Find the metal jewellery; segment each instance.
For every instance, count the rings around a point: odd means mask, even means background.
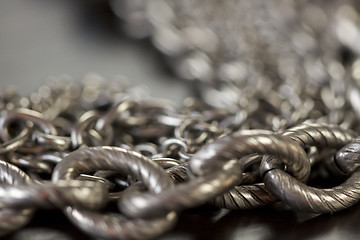
[[[81,81],[74,81],[64,76],[51,79],[27,97],[8,87],[0,91],[0,235],[4,236],[26,225],[37,209],[59,208],[73,224],[90,236],[106,239],[149,239],[157,237],[173,228],[181,211],[206,204],[233,210],[251,209],[261,206],[285,205],[296,211],[324,214],[350,208],[360,200],[360,62],[359,54],[360,26],[359,5],[358,1],[292,1],[288,0],[250,1],[177,1],[167,0],[144,1],[112,0],[111,7],[121,20],[126,32],[134,38],[150,38],[154,45],[165,57],[176,75],[188,80],[195,93],[179,104],[145,94],[142,88],[130,86],[120,80],[108,81],[95,74],[89,74]],[[319,183],[328,183],[328,179],[337,181],[332,185]]]

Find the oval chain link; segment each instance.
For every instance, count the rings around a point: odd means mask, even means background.
[[[91,236],[106,239],[147,239],[156,237],[172,229],[176,222],[180,211],[205,204],[228,209],[249,209],[278,202],[291,207],[295,211],[307,211],[317,213],[330,213],[351,207],[360,200],[360,139],[356,138],[360,133],[360,65],[358,44],[360,37],[359,3],[355,0],[333,1],[242,0],[221,2],[213,0],[204,3],[198,0],[182,1],[167,0],[147,1],[114,0],[111,8],[125,21],[126,28],[133,37],[150,37],[154,45],[167,59],[176,74],[189,80],[195,94],[186,98],[181,106],[170,101],[152,97],[140,87],[132,87],[122,81],[108,81],[95,74],[88,74],[81,83],[65,77],[54,78],[27,97],[9,88],[0,92],[0,236],[5,235],[20,228],[29,222],[37,208],[59,208],[80,229]],[[313,184],[323,175],[338,182],[330,187]],[[117,213],[103,213],[109,202],[117,202]]]

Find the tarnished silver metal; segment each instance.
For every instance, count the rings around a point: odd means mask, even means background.
[[[59,208],[70,205],[76,207],[92,209],[98,209],[104,206],[107,201],[107,191],[104,185],[100,182],[88,181],[60,181],[55,184],[47,183],[37,183],[18,185],[17,186],[2,184],[0,188],[0,208],[8,207],[13,208],[27,208],[31,207],[44,208],[52,208],[57,207]]]
[[[122,198],[119,199],[118,204],[121,211],[128,216],[133,217],[151,217],[163,214],[171,210],[175,210],[177,211],[192,207],[198,206],[206,202],[217,195],[222,193],[235,185],[240,184],[241,181],[242,171],[239,163],[234,160],[229,162],[216,171],[206,176],[197,178],[188,182],[179,184],[172,188],[164,191],[158,194],[146,194],[133,191],[129,191],[123,194]]]
[[[359,171],[354,172],[348,179],[348,180],[336,187],[328,189],[320,189],[308,186],[300,182],[281,170],[277,169],[273,169],[265,174],[264,181],[266,186],[273,194],[281,199],[285,203],[289,205],[294,209],[317,213],[332,213],[352,206],[360,200],[360,183],[359,185],[360,175]]]
[[[283,135],[289,137],[305,149],[311,146],[315,146],[319,148],[328,148],[339,149],[345,145],[352,141],[357,134],[353,131],[349,129],[344,129],[339,126],[326,124],[321,124],[305,123],[286,130]]]
[[[54,126],[48,121],[45,118],[41,113],[28,109],[17,109],[15,110],[6,112],[2,112],[2,115],[0,119],[0,127],[2,130],[0,134],[1,137],[3,141],[9,141],[11,138],[7,130],[7,126],[10,122],[15,120],[30,121],[31,123],[35,123],[43,131],[48,134],[57,135],[57,132]]]
[[[104,128],[112,124],[116,119],[117,115],[119,115],[129,109],[136,104],[135,103],[135,102],[124,100],[126,101],[122,101],[114,105],[105,115],[98,119],[96,123],[95,128],[97,131],[101,131],[105,129]]]
[[[261,158],[265,155],[261,168],[267,184],[268,173],[282,168],[301,181],[306,181],[310,173],[311,162],[304,150],[309,151],[311,146],[316,146],[308,156],[317,155],[319,149],[337,149],[354,138],[354,131],[327,124],[307,124],[294,127],[284,131],[276,132],[269,130],[247,130],[246,124],[238,129],[237,123],[238,113],[202,105],[193,100],[186,101],[182,110],[176,110],[153,100],[141,107],[141,101],[135,99],[130,102],[122,101],[103,110],[93,110],[88,103],[68,116],[64,113],[53,120],[61,119],[60,123],[56,125],[60,134],[35,131],[30,126],[25,128],[35,141],[19,141],[13,149],[4,151],[3,159],[27,169],[33,178],[42,183],[27,189],[4,185],[3,201],[13,208],[66,206],[63,211],[76,225],[91,235],[104,238],[146,238],[155,236],[172,227],[176,220],[175,212],[210,202],[217,206],[232,209],[252,208],[277,201],[278,194],[272,187],[262,184],[259,166]],[[103,199],[117,200],[121,213],[133,219],[123,220],[97,212],[84,210],[84,208],[96,208],[88,204],[95,201],[103,203]],[[75,195],[93,188],[96,184],[102,187],[101,193],[92,191],[100,200],[85,194]],[[51,174],[55,185],[46,184],[36,173]],[[42,144],[43,151],[24,152],[20,151],[26,143],[30,149]],[[94,145],[112,144],[124,147],[103,147],[87,148],[85,144]],[[50,196],[59,196],[53,201],[51,197],[37,198],[37,191],[42,191]],[[107,195],[105,189],[128,189]],[[13,190],[21,191],[25,197],[20,199]],[[77,121],[69,128],[68,123],[72,117]],[[131,234],[123,229],[132,228]],[[144,230],[137,234],[139,227]],[[95,176],[88,175],[95,171]],[[73,152],[75,147],[81,149]],[[144,185],[150,188],[149,193]],[[26,122],[26,118],[18,120]],[[157,170],[151,171],[154,166]]]
[[[190,161],[190,166],[194,166],[196,172],[200,174],[206,174],[207,169],[212,166],[221,165],[225,161],[232,159],[240,159],[245,169],[249,163],[249,158],[245,158],[250,153],[265,154],[279,157],[284,165],[287,166],[287,170],[302,181],[306,181],[310,173],[310,163],[304,151],[297,144],[286,137],[278,135],[260,134],[255,131],[252,135],[250,131],[244,131],[239,134],[223,138],[218,140],[213,143],[206,146],[195,154]],[[257,184],[255,185],[244,185],[236,186],[221,196],[216,197],[212,202],[217,206],[232,209],[241,209],[252,208],[268,204],[278,200],[267,190],[263,184]]]
[[[311,147],[315,147],[318,149],[323,149],[325,148],[329,150],[333,149],[337,150],[346,144],[353,140],[356,135],[353,131],[349,130],[345,130],[338,126],[322,124],[303,124],[298,126],[291,128],[285,131],[282,135],[289,137],[304,149],[308,149]],[[261,165],[261,171],[263,176],[274,168],[279,168],[281,160],[276,158],[272,158],[266,157],[263,161]]]
[[[339,128],[341,127],[321,124],[305,124],[287,130],[282,134],[289,137],[302,147],[307,148],[311,146],[315,146],[325,148],[338,148],[350,141],[354,136],[354,132]],[[243,209],[252,208],[268,204],[277,201],[277,198],[263,184],[257,184],[253,185],[243,185],[237,186],[232,189],[223,196],[220,196],[214,199],[214,205],[231,209]],[[274,157],[270,158],[266,157],[267,161],[263,162],[262,167],[263,174],[275,166],[267,163],[272,159],[272,163],[277,162],[274,164],[278,167],[283,167],[278,158]],[[237,146],[234,145],[228,145],[229,148]],[[292,165],[291,160],[288,165]]]
[[[14,165],[25,169],[29,169],[33,170],[37,172],[51,174],[52,170],[52,167],[47,163],[42,161],[38,161],[37,159],[32,156],[22,154],[20,153],[12,152],[7,154],[4,158],[0,158],[1,159],[10,163]]]
[[[32,138],[32,140],[40,144],[40,145],[44,145],[51,149],[62,151],[63,151],[68,149],[71,142],[71,141],[70,137],[61,136],[57,136],[49,134],[45,134],[38,131],[34,131]]]
[[[218,196],[211,201],[212,204],[216,206],[221,208],[225,208],[234,210],[245,209],[250,209],[270,204],[278,201],[278,198],[271,193],[263,183],[258,183],[256,184],[235,186],[227,192],[222,195]]]
[[[18,120],[22,121],[22,124],[25,124],[24,128],[28,128],[27,124],[31,124],[30,127],[35,124],[35,127],[39,127],[44,133],[49,134],[56,136],[57,132],[56,128],[51,124],[51,122],[45,119],[44,115],[36,111],[22,108],[18,108],[11,111],[6,111],[2,112],[2,116],[0,118],[0,127],[1,130],[0,135],[1,139],[6,142],[11,140],[11,137],[8,131],[8,125],[12,122]],[[29,153],[40,152],[45,150],[44,148],[50,147],[45,145],[45,146],[40,144],[27,147],[24,142],[21,147],[21,151]],[[16,138],[21,137],[22,133]]]
[[[192,172],[198,175],[205,175],[222,166],[227,161],[234,159],[241,159],[241,158],[254,153],[265,155],[271,155],[278,156],[288,168],[289,172],[302,181],[306,181],[310,173],[310,163],[303,149],[297,144],[289,139],[288,137],[277,134],[256,134],[258,133],[250,134],[247,133],[243,134],[240,132],[229,136],[218,139],[216,142],[205,146],[194,155],[189,162]]]
[[[346,145],[337,152],[336,155],[335,159],[336,165],[341,171],[347,174],[350,174],[354,172],[359,168],[360,164],[360,155],[359,157],[360,151],[360,138],[358,137],[352,142]]]
[[[171,168],[175,166],[178,166],[183,163],[182,162],[178,160],[171,158],[154,158],[151,160],[155,162],[165,169],[167,169]]]
[[[19,135],[10,140],[5,142],[5,143],[0,144],[0,154],[2,154],[15,151],[24,145],[25,141],[28,139],[29,135],[30,132],[28,128],[24,128]]]
[[[176,221],[178,211],[207,203],[230,209],[248,209],[276,202],[289,205],[292,209],[320,213],[337,211],[351,206],[359,200],[360,140],[354,138],[360,135],[360,50],[358,43],[360,38],[359,3],[354,0],[329,1],[247,0],[230,1],[168,0],[144,1],[115,0],[110,2],[114,10],[124,21],[126,32],[133,37],[149,37],[154,45],[164,56],[176,75],[188,80],[194,94],[187,97],[180,106],[168,100],[151,97],[143,87],[132,87],[121,77],[110,82],[95,74],[87,74],[81,83],[66,76],[50,79],[42,86],[28,96],[23,96],[11,88],[0,90],[0,175],[3,182],[0,187],[0,234],[5,234],[25,224],[36,208],[60,207],[75,225],[93,237],[112,239],[136,239],[153,238],[172,228]],[[337,187],[325,189],[308,186],[320,177],[338,180],[349,178]],[[98,211],[108,201],[117,201],[121,215],[105,214]]]
[[[158,193],[172,187],[173,183],[170,178],[162,168],[148,158],[136,152],[116,147],[93,147],[95,148],[81,149],[76,151],[66,156],[64,160],[57,165],[52,176],[52,180],[56,183],[60,180],[70,180],[74,179],[81,174],[98,170],[114,170],[129,174],[143,183],[154,193]],[[171,210],[160,214],[161,217],[157,219],[143,219],[127,220],[121,221],[115,217],[111,217],[94,212],[89,212],[78,209],[67,207],[65,212],[72,222],[78,226],[84,231],[101,238],[118,239],[145,239],[152,238],[171,228],[175,222],[177,217],[175,212]]]
[[[96,124],[99,120],[99,115],[97,112],[93,111],[88,111],[83,114],[80,118],[77,125],[74,127],[71,133],[72,148],[76,149],[77,148],[81,146],[86,146],[86,143],[84,142],[83,135],[84,133],[90,135],[94,140],[96,146],[96,142],[100,143],[104,143],[105,145],[109,145],[112,138],[113,131],[111,129],[107,128],[107,134],[106,139],[103,139],[103,138],[98,132],[93,129],[89,130],[91,131],[86,131],[90,126],[92,124]]]
[[[23,226],[27,224],[31,219],[33,215],[34,211],[31,207],[26,209],[22,208],[8,208],[4,205],[0,210],[0,237]],[[19,185],[29,183],[31,180],[23,171],[16,167],[12,165],[2,161],[0,161],[0,179],[1,183],[5,183],[13,185]]]
[[[174,166],[166,170],[167,172],[171,177],[174,181],[175,183],[179,183],[188,181],[190,177],[189,178],[189,173],[188,164],[180,164],[176,166]]]
[[[282,170],[278,168],[280,160],[275,158],[268,157],[264,157],[261,168],[265,185],[273,194],[292,207],[299,210],[319,213],[334,212],[351,206],[360,200],[359,172],[354,172],[347,181],[336,187],[329,189],[320,189],[308,186],[300,182]],[[333,148],[337,149],[346,144],[350,143],[354,138],[354,133],[340,128],[336,126],[312,125],[305,124],[286,131],[284,135],[290,136],[294,140],[304,147],[309,147],[309,143],[319,148],[325,148],[329,149]],[[351,146],[347,145],[337,153],[338,159],[342,159],[344,155],[341,154],[354,146],[354,142]],[[351,170],[356,170],[356,168]]]
[[[174,212],[170,212],[165,216],[148,220],[145,219],[123,220],[116,216],[108,215],[102,215],[96,212],[92,212],[76,209],[68,206],[65,210],[66,214],[74,224],[84,231],[94,236],[106,239],[146,239],[153,238],[164,233],[172,228],[177,218],[176,213]]]

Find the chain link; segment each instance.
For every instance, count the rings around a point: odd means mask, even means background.
[[[231,209],[247,209],[279,202],[296,210],[320,213],[335,212],[352,206],[360,200],[359,143],[360,110],[359,51],[357,44],[360,37],[360,20],[357,1],[292,1],[288,0],[254,1],[175,1],[169,0],[141,1],[113,0],[113,8],[123,19],[128,33],[134,37],[150,37],[155,45],[167,58],[174,71],[183,78],[191,80],[197,95],[188,97],[180,106],[168,100],[151,97],[140,87],[132,87],[120,81],[108,81],[91,73],[81,82],[72,81],[67,77],[54,78],[26,97],[11,89],[5,89],[0,94],[0,220],[0,234],[4,235],[23,226],[30,221],[36,208],[59,208],[80,229],[92,236],[108,239],[144,239],[156,237],[171,229],[176,222],[179,211],[205,204]],[[106,214],[98,210],[115,200],[120,214]],[[338,183],[331,186],[315,185],[318,180],[337,179]]]

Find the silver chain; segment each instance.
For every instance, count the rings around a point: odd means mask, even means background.
[[[229,209],[248,209],[279,202],[297,211],[320,213],[331,213],[353,206],[360,198],[360,141],[359,136],[360,110],[360,66],[358,41],[360,37],[360,19],[357,1],[299,1],[283,0],[225,1],[119,0],[113,2],[113,9],[121,18],[129,35],[139,38],[150,37],[158,51],[163,53],[169,64],[179,76],[189,80],[196,90],[197,95],[186,98],[181,106],[168,100],[151,97],[142,87],[134,87],[120,81],[108,81],[94,74],[88,75],[80,83],[61,76],[49,81],[27,97],[12,89],[4,89],[0,94],[0,235],[5,235],[22,227],[30,221],[37,208],[59,208],[80,229],[92,236],[108,239],[144,239],[153,238],[171,230],[176,223],[179,211],[207,204]],[[119,213],[104,214],[101,210],[110,202],[117,202]],[[318,186],[316,180],[332,178],[338,182],[332,186]]]

